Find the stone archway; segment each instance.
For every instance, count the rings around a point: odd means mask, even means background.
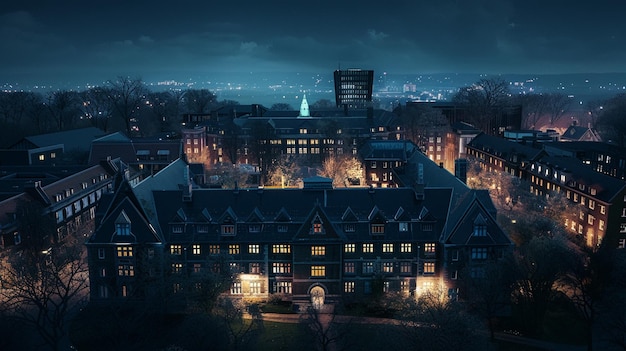
[[[317,285],[311,288],[309,293],[313,307],[318,310],[321,309],[324,304],[325,296],[325,289],[321,286]]]

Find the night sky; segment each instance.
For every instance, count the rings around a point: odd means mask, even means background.
[[[191,76],[217,72],[331,72],[337,68],[364,68],[393,73],[483,73],[489,74],[626,72],[626,2],[619,0],[570,1],[505,0],[361,1],[336,0],[298,1],[291,0],[169,1],[122,1],[27,0],[23,1],[3,1],[0,5],[0,82],[24,83],[35,80],[102,81],[122,75],[136,76],[145,79],[184,79]]]

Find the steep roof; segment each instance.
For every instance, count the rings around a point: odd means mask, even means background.
[[[425,200],[418,200],[412,188],[371,189],[361,188],[344,188],[331,190],[275,189],[241,189],[237,190],[225,189],[193,189],[193,201],[189,202],[182,201],[181,191],[153,191],[153,195],[160,228],[166,229],[176,212],[182,209],[190,222],[204,222],[207,215],[218,223],[227,213],[229,218],[235,218],[238,224],[246,224],[245,220],[251,213],[258,211],[260,215],[271,223],[272,219],[283,218],[290,219],[279,223],[302,223],[308,220],[316,208],[326,218],[335,225],[343,223],[345,213],[349,210],[351,224],[356,219],[362,228],[356,232],[369,233],[370,214],[376,208],[378,221],[382,217],[388,222],[394,222],[394,216],[401,207],[407,217],[418,219],[426,202],[430,212],[436,220],[440,222],[438,228],[442,228],[448,211],[451,189],[425,189]],[[237,232],[237,236],[260,241],[291,240],[300,226],[283,233],[267,231],[272,234],[247,233],[244,229]],[[396,239],[409,234],[400,232],[396,226],[389,226],[385,234],[385,238]],[[348,237],[359,234],[351,233],[343,233],[343,228],[333,227],[336,234]],[[436,240],[439,234],[435,232],[430,235]]]
[[[492,245],[500,245],[509,246],[513,243],[497,224],[495,217],[494,206],[486,191],[472,190],[463,197],[451,212],[441,241],[445,245],[475,245],[479,246]],[[476,223],[486,226],[486,236],[477,236],[473,235]]]

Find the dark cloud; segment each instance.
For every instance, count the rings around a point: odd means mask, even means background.
[[[310,3],[287,1],[233,1],[215,2],[184,0],[173,2],[151,1],[93,1],[87,6],[84,1],[68,0],[55,1],[33,0],[25,3],[0,4],[0,76],[12,80],[42,77],[70,79],[109,79],[119,74],[149,75],[154,74],[179,79],[194,72],[300,71],[327,72],[338,67],[360,67],[399,73],[462,72],[485,73],[550,73],[626,71],[625,22],[621,19],[626,3],[604,0],[589,2],[493,0],[460,1],[446,0],[432,2],[391,0],[377,3],[321,0]]]

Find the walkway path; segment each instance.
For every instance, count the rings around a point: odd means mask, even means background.
[[[586,345],[572,345],[556,343],[535,339],[503,333],[495,333],[495,339],[512,343],[524,345],[551,351],[582,351],[586,350]],[[335,321],[339,323],[377,324],[388,324],[399,325],[402,321],[386,318],[364,317],[341,315],[335,315]],[[263,313],[262,317],[264,321],[283,323],[300,323],[300,318],[305,315],[294,313],[290,314],[270,313]],[[327,320],[331,320],[330,315]]]

